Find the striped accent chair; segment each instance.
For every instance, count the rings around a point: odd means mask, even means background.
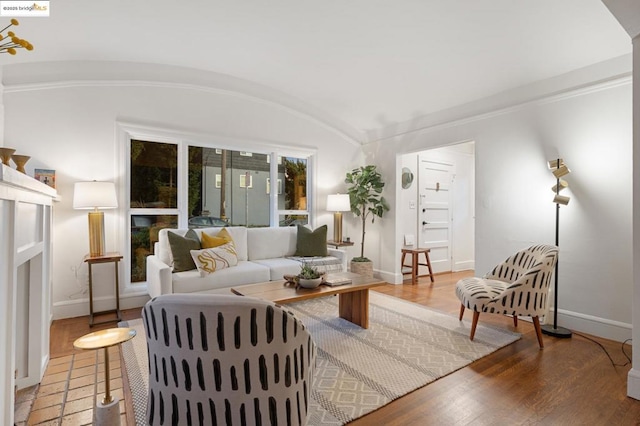
[[[198,294],[169,294],[153,298],[144,306],[142,314],[146,333],[149,361],[149,387],[147,407],[147,424],[154,425],[301,425],[306,423],[312,375],[316,354],[316,347],[308,331],[292,314],[273,303],[253,298],[230,295]]]
[[[542,334],[539,320],[539,316],[546,314],[549,289],[554,268],[557,261],[558,251],[557,246],[547,245],[535,245],[519,252],[509,257],[482,278],[475,277],[462,279],[456,283],[456,294],[461,302],[460,315],[458,319],[462,320],[465,308],[473,310],[473,320],[470,335],[470,340],[474,339],[478,319],[481,312],[512,315],[516,327],[518,316],[531,316],[537,335],[540,348],[543,348]]]

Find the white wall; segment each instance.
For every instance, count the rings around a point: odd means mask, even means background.
[[[122,182],[117,122],[124,122],[164,129],[202,140],[210,140],[212,145],[223,142],[234,149],[247,150],[257,146],[275,149],[317,150],[315,204],[317,212],[316,225],[328,224],[332,233],[332,215],[324,210],[327,194],[342,191],[345,172],[360,163],[360,149],[358,144],[338,130],[315,118],[283,106],[278,102],[223,87],[211,87],[182,84],[174,78],[180,75],[180,68],[164,80],[157,74],[148,74],[153,84],[136,74],[136,64],[121,64],[117,79],[92,80],[90,71],[95,69],[95,63],[83,74],[82,64],[75,64],[73,81],[65,80],[64,73],[52,73],[49,81],[42,81],[41,74],[30,83],[27,77],[33,69],[25,65],[14,68],[4,67],[4,92],[5,121],[4,146],[16,147],[20,153],[33,156],[26,168],[29,175],[36,168],[56,169],[58,195],[62,198],[54,207],[53,234],[53,292],[54,318],[88,314],[87,269],[81,260],[88,250],[87,211],[72,210],[73,183],[82,180],[106,180]],[[126,242],[119,238],[118,227],[126,226],[122,204],[118,210],[105,210],[106,249],[125,252]],[[104,309],[113,303],[113,268],[94,268],[96,310]],[[125,282],[122,300],[123,308],[141,305],[146,299],[143,286],[131,286]]]
[[[385,195],[395,206],[401,161],[392,159],[407,153],[469,140],[476,141],[476,271],[482,274],[514,252],[534,243],[554,243],[555,207],[551,190],[555,180],[547,169],[546,161],[561,155],[573,171],[568,177],[572,200],[560,213],[559,322],[562,326],[622,341],[630,336],[631,325],[632,273],[631,239],[632,221],[631,201],[632,163],[631,159],[632,133],[631,85],[628,73],[622,77],[615,76],[621,69],[615,69],[611,80],[579,87],[559,94],[556,87],[550,83],[545,86],[557,90],[512,107],[458,120],[439,124],[367,145],[364,156],[379,166],[389,185]],[[391,212],[371,231],[377,233],[380,249],[372,259],[384,274],[397,274],[399,267],[397,259],[400,248],[396,227],[386,225],[400,219],[399,212]],[[573,81],[577,85],[579,80],[562,75],[562,81]],[[588,75],[581,69],[579,76]]]

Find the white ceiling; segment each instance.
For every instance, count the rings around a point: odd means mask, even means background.
[[[50,18],[22,18],[15,32],[36,46],[33,52],[19,51],[15,57],[2,56],[0,64],[23,62],[74,60],[100,60],[157,63],[190,67],[229,75],[281,91],[335,117],[362,132],[381,128],[542,80],[631,52],[631,39],[600,0],[292,0],[248,1],[110,0],[106,1],[65,0],[50,2]]]

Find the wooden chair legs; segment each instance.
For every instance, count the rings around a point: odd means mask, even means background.
[[[537,337],[538,342],[541,349],[544,347],[541,328],[538,315],[537,317],[532,317],[533,322]],[[470,340],[474,339],[476,329],[480,313],[474,310],[472,324],[470,334]],[[461,303],[459,316],[459,320],[462,321],[463,315],[465,311],[465,306]],[[514,326],[517,327],[518,319],[517,315],[513,315]]]
[[[476,311],[474,311],[473,315],[473,319],[471,331],[470,336],[470,340],[474,339],[475,332],[480,313]],[[465,307],[462,303],[460,307],[459,320],[462,321],[463,315],[465,311]]]
[[[471,331],[470,336],[470,340],[473,340],[474,338],[475,333],[477,324],[478,322],[480,312],[474,311],[473,316]]]
[[[544,347],[541,328],[538,316],[532,318],[535,330],[536,330],[537,337],[540,348],[541,349]]]

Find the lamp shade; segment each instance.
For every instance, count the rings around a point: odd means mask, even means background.
[[[557,194],[554,198],[553,202],[557,204],[568,205],[569,201],[570,201],[570,197],[566,196],[558,195]]]
[[[327,196],[327,211],[339,212],[346,211],[350,211],[351,209],[350,202],[350,198],[348,194],[331,194]]]
[[[548,168],[551,169],[557,169],[565,165],[564,162],[565,161],[561,158],[557,159],[556,159],[548,161]]]
[[[74,185],[73,209],[110,209],[117,208],[118,206],[115,188],[115,184],[112,182],[104,182],[93,181],[89,182],[76,182]]]
[[[557,193],[568,187],[568,182],[562,179],[558,179],[558,183],[551,188],[553,192]]]
[[[570,172],[569,168],[565,165],[563,165],[558,168],[553,170],[552,172],[557,179],[558,177],[558,179],[570,173]]]

